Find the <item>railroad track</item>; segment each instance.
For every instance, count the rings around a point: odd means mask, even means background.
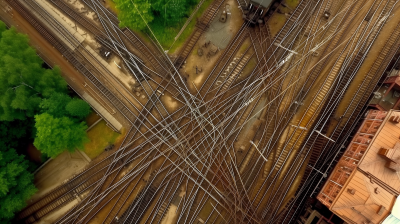
[[[133,44],[144,56],[147,59],[157,72],[159,74],[163,74],[167,75],[171,72],[173,72],[172,69],[166,69],[162,66],[161,62],[159,62],[157,58],[148,48],[130,29],[126,28],[122,30],[125,35]],[[167,66],[167,64],[163,63],[164,66]]]
[[[108,160],[104,160],[100,163],[103,164],[103,168],[97,164],[94,166],[90,167],[89,171],[84,172],[65,185],[61,186],[50,193],[33,205],[25,209],[21,213],[18,219],[27,221],[25,223],[30,223],[36,220],[36,221],[47,214],[51,211],[58,208],[62,205],[76,198],[76,196],[92,188],[95,182],[104,176],[105,166],[111,164],[111,155]],[[111,99],[115,99],[111,93],[103,86],[101,88],[101,82],[91,75],[89,71],[81,71],[87,68],[78,62],[80,61],[76,59],[77,56],[66,50],[63,45],[42,26],[39,27],[39,25],[34,18],[30,18],[27,12],[23,12],[22,14],[29,18],[28,21],[33,24],[37,24],[37,28],[42,34],[47,39],[68,59],[75,64],[80,71],[84,73],[92,83]],[[18,1],[13,3],[14,8],[18,8]],[[130,114],[130,111],[125,112]],[[91,177],[90,181],[87,179]],[[93,176],[95,172],[96,176]]]
[[[104,175],[104,167],[111,163],[111,157],[108,158],[90,167],[76,177],[66,185],[63,185],[55,189],[31,206],[27,207],[18,214],[16,218],[18,220],[25,220],[26,223],[33,223],[50,212],[75,199],[77,195],[89,189],[92,185],[94,183]],[[110,92],[102,85],[103,84],[89,72],[86,67],[81,64],[74,54],[70,52],[43,26],[17,1],[11,0],[8,2],[26,18],[28,22],[34,26],[36,30],[58,50],[81,72],[104,94],[106,98],[112,102],[120,111],[125,117],[126,113],[133,121],[137,117],[128,109]]]
[[[265,58],[263,55],[263,49],[260,42],[261,42],[259,35],[260,35],[260,31],[257,26],[255,27],[251,27],[247,30],[249,30],[249,36],[255,52],[257,60],[260,64],[263,59],[265,62]]]
[[[149,63],[151,67],[155,68],[155,72],[147,68],[144,64],[139,64],[141,70],[145,73],[155,75],[153,78],[147,77],[149,78],[160,86],[162,86],[162,92],[166,91],[176,98],[181,94],[178,90],[178,85],[181,84],[178,78],[177,83],[171,80],[171,75],[176,72],[170,63],[169,59],[166,59],[167,56],[156,47],[152,45],[148,46],[135,34],[131,30],[126,27],[119,30],[118,23],[114,22],[113,26],[117,29],[119,37],[127,40],[126,45],[134,48],[138,50],[143,55],[143,59]],[[101,4],[97,2],[97,8],[101,8],[100,12],[101,11],[117,20],[114,14],[111,12]],[[94,10],[95,6],[92,5],[85,0],[83,0],[87,6]],[[157,55],[153,53],[159,51],[160,55]],[[155,78],[158,77],[162,79]]]
[[[126,37],[129,45],[139,50],[139,51],[143,56],[142,60],[148,61],[148,64],[154,68],[155,72],[143,65],[141,61],[135,60],[139,68],[133,65],[129,66],[133,71],[134,74],[141,74],[138,69],[139,69],[148,75],[156,75],[162,77],[158,74],[168,74],[169,71],[165,70],[161,64],[152,53],[150,49],[131,31],[127,28],[120,30],[117,25],[116,18],[113,19],[114,26],[119,34],[123,34],[122,37]],[[97,40],[111,50],[114,54],[119,55],[119,51],[125,53],[126,60],[130,61],[130,57],[127,56],[131,53],[117,43],[118,51],[115,49],[114,45],[109,42],[109,39],[104,30],[101,28],[91,20],[79,13],[73,8],[62,0],[51,0],[50,2],[55,6],[68,15],[68,16],[90,32],[95,35]],[[102,10],[98,10],[98,12],[103,12],[107,15],[108,10],[104,8]],[[93,6],[87,6],[89,7],[94,10]],[[103,17],[100,14],[99,17]]]
[[[399,38],[400,40],[400,35],[399,24],[390,36],[372,67],[360,87],[356,95],[352,99],[346,114],[343,116],[349,118],[344,125],[339,125],[332,134],[330,138],[338,141],[333,147],[340,148],[341,141],[338,139],[346,139],[346,135],[350,133],[350,131],[344,131],[352,129],[349,126],[353,126],[360,117],[365,104],[369,98],[371,93],[393,57],[400,47]],[[320,170],[324,170],[328,168],[323,166],[323,161],[320,157],[324,158],[326,153],[321,156],[321,151],[328,146],[326,139],[320,138],[315,138],[319,136],[314,136],[311,140],[307,142],[306,148],[312,149],[311,155],[308,163]],[[293,217],[297,214],[298,210],[302,205],[304,203],[303,198],[295,200],[292,197],[292,206],[286,209],[285,215],[281,215],[278,220],[284,222],[288,216]],[[312,171],[311,169],[306,169],[305,173],[301,181],[300,185],[303,186],[309,181],[309,177]],[[316,188],[319,181],[313,181],[306,186],[310,189]],[[358,55],[354,60],[356,65],[360,59]],[[349,71],[354,70],[354,65],[349,67]],[[299,188],[296,193],[296,196],[302,189]]]
[[[268,57],[267,60],[268,65],[271,67],[275,66],[277,64],[271,64],[271,58],[274,60],[282,61],[289,52],[284,48],[288,48],[290,49],[293,44],[293,42],[300,30],[302,26],[298,24],[306,23],[313,10],[313,9],[317,7],[318,0],[306,1],[308,0],[302,0],[298,5],[295,10],[288,19],[283,27],[279,32],[274,38],[271,45],[269,46],[268,50],[270,49],[274,52],[270,55],[266,55],[263,57]]]
[[[91,166],[68,182],[68,184],[61,186],[53,190],[33,205],[26,208],[19,213],[16,218],[18,220],[25,220],[25,223],[33,223],[50,212],[73,200],[81,193],[88,190],[96,180],[101,178],[103,176],[105,167],[112,162],[112,156],[110,156],[105,159]],[[83,65],[79,63],[67,49],[45,28],[29,13],[16,1],[12,0],[9,3],[22,14],[46,39],[68,59],[75,65],[77,69],[86,75],[92,81],[94,81],[105,93],[105,89],[98,80],[87,71]],[[107,92],[108,97],[112,96]],[[117,102],[116,98],[112,98]]]
[[[286,149],[282,151],[275,152],[280,155],[279,156],[274,167],[274,171],[272,174],[268,174],[272,177],[279,174],[281,168],[286,161],[289,153]],[[254,204],[258,207],[261,202],[262,196],[265,194],[263,193],[259,193],[256,195],[258,195],[254,200]],[[296,132],[296,136],[292,138],[295,139],[296,139],[300,137],[301,132],[297,133]],[[291,147],[290,144],[285,148],[292,148],[292,145]],[[268,133],[275,133],[270,130]],[[283,29],[283,31],[288,30],[290,29]],[[270,184],[267,184],[267,186],[271,184],[271,182],[269,181]],[[312,111],[316,110],[315,109],[315,108],[311,110]],[[330,82],[334,81],[332,80],[332,78]],[[285,121],[281,121],[284,123],[285,123]],[[301,6],[302,5],[298,6],[301,7]],[[325,91],[327,90],[326,88]]]
[[[17,215],[15,219],[19,222],[29,223],[33,223],[39,220],[43,217],[51,212],[72,201],[76,199],[81,194],[92,188],[96,181],[101,178],[104,174],[108,165],[112,162],[113,156],[111,155],[97,163],[94,164],[79,174],[69,180],[67,184],[62,185],[54,189],[50,192],[44,196],[38,201],[24,209]]]
[[[306,84],[303,89],[304,89],[308,90],[314,82],[313,80],[317,80],[316,79],[318,75],[327,64],[333,56],[331,53],[338,44],[339,43],[344,40],[347,29],[340,29],[336,34],[334,38],[333,38],[329,41],[327,46],[321,54],[321,56],[325,56],[323,61],[318,63],[312,70],[308,78],[307,79]],[[350,14],[346,14],[343,22],[339,24],[336,25],[339,27],[347,27],[350,22],[354,19],[354,16],[356,12],[355,7],[351,10]],[[333,32],[336,28],[335,24],[332,24],[329,29]],[[347,7],[347,5],[344,6]]]
[[[97,35],[98,39],[104,38],[102,42],[103,44],[107,40],[102,31],[94,24],[85,17],[78,13],[63,1],[53,1],[53,4],[60,9],[65,12],[73,19],[83,26],[89,29],[89,31]],[[125,29],[125,34],[129,34],[129,39],[134,40],[136,45],[140,48],[145,55],[149,58],[151,63],[157,66],[159,64],[157,60],[151,60],[155,58],[151,52],[129,29]],[[176,90],[170,85],[165,85],[164,88],[158,88],[162,93],[166,90],[170,92],[174,95],[178,95]],[[139,69],[150,74],[153,72],[144,66],[140,66]],[[130,66],[134,71],[132,72],[138,75],[142,73],[134,66]],[[149,103],[147,103],[146,107],[149,111],[152,108],[148,108]],[[92,78],[90,79],[94,82],[97,81]],[[110,46],[110,48],[115,50],[113,46]],[[150,89],[148,94],[152,94]],[[157,99],[153,103],[159,101]],[[110,95],[105,92],[105,95]],[[166,78],[164,77],[161,82]],[[118,29],[121,33],[123,32]],[[117,54],[119,52],[114,52]],[[134,122],[133,120],[130,121]],[[126,53],[129,54],[129,52]],[[162,110],[165,111],[165,109]]]
[[[98,12],[102,12],[109,18],[115,18],[111,21],[115,23],[110,25],[116,27],[117,35],[118,35],[126,40],[126,44],[139,50],[143,56],[144,60],[149,62],[148,64],[154,68],[155,72],[147,67],[136,57],[128,57],[131,53],[124,48],[122,44],[114,43],[115,46],[111,43],[102,29],[98,27],[95,23],[79,13],[69,5],[63,1],[56,1],[52,0],[52,3],[62,11],[64,12],[74,20],[78,22],[81,26],[86,28],[95,35],[97,40],[116,54],[119,55],[119,52],[114,47],[116,46],[120,52],[125,55],[130,66],[129,67],[134,71],[128,71],[139,81],[143,82],[143,79],[150,79],[164,88],[160,88],[162,92],[166,91],[170,93],[175,97],[179,96],[179,92],[174,82],[170,82],[166,81],[169,77],[171,70],[167,62],[159,59],[153,54],[151,49],[142,42],[129,28],[119,29],[116,17],[107,9],[101,5],[97,5]],[[130,58],[135,59],[138,67],[130,62]],[[95,10],[94,6],[85,2],[87,6],[93,10]],[[142,76],[142,71],[146,75]],[[155,77],[151,79],[151,75]],[[102,18],[102,15],[98,16]]]
[[[90,171],[85,172],[79,175],[75,179],[60,187],[66,187],[63,193],[51,192],[59,195],[57,200],[52,200],[57,196],[51,196],[45,197],[50,201],[40,200],[43,205],[35,204],[32,206],[40,206],[25,214],[21,220],[25,219],[27,223],[40,219],[50,211],[58,208],[62,205],[74,199],[81,193],[92,189],[98,179],[104,177],[104,171],[111,163],[115,163],[118,161],[108,161],[104,160],[100,163],[103,164],[103,169],[99,170],[101,166],[97,165]],[[216,80],[221,77],[221,73],[235,54],[237,49],[241,44],[240,40],[236,40],[232,45],[219,60],[215,69],[212,74],[202,86],[202,94],[208,97],[212,95],[215,91],[210,91],[216,83]],[[144,213],[154,199],[155,195],[161,188],[155,189],[152,185],[148,185],[143,193],[139,195],[134,203],[138,209],[129,214],[125,215],[124,219],[131,219],[136,222],[139,222]],[[187,221],[193,222],[196,218],[198,213],[197,207],[201,206],[203,198],[200,193],[196,192],[190,202],[191,208],[186,211],[179,219],[179,223],[187,223]],[[158,102],[157,95],[151,95],[149,101],[154,103],[144,105],[145,111],[138,117],[132,117],[134,123],[139,127],[141,124],[140,120],[144,119],[152,108],[156,107],[161,117],[167,117],[170,115],[161,109],[163,105],[155,104]],[[344,78],[337,85],[341,88],[345,88],[343,84],[349,82],[350,78],[350,74],[356,72],[358,64],[362,63],[362,54],[355,56]],[[130,185],[125,187],[121,185],[115,189],[122,194],[117,195],[119,200],[125,202],[134,188]],[[107,222],[112,222],[115,216],[119,214],[124,210],[122,208],[124,203],[117,202],[107,218]],[[234,127],[239,126],[245,122],[256,107],[252,107],[242,112],[240,118]],[[69,51],[64,51],[67,58],[72,57],[78,62],[78,69],[83,70],[87,69],[81,64],[79,64],[80,58]],[[155,220],[161,221],[168,205],[160,204],[160,209]],[[94,79],[87,78],[106,96],[106,92],[102,88],[98,86],[103,84],[93,76]],[[285,161],[289,152],[283,152],[276,162],[280,168]],[[278,118],[275,112],[278,108],[272,104],[270,109],[273,110],[267,115],[268,119]],[[261,133],[269,133],[264,124],[258,126],[258,138]],[[276,192],[278,200],[281,199],[287,186],[286,185]],[[132,129],[125,139],[132,139],[137,132]],[[243,54],[240,61],[243,59],[242,67],[237,70],[243,69],[244,65],[250,57],[246,58]],[[172,191],[167,187],[160,193],[169,195]],[[245,173],[249,174],[250,170],[259,165],[249,166],[245,169]],[[274,85],[270,88],[275,92],[279,91],[280,85]],[[258,164],[255,160],[256,156],[252,155],[250,159],[251,164]],[[233,79],[226,77],[225,84],[231,85]],[[249,188],[249,177],[246,182],[245,186],[241,186],[241,188]],[[114,173],[107,172],[107,177],[114,178]],[[77,219],[84,218],[86,214],[80,213]],[[392,47],[398,40],[398,38],[391,41]],[[262,200],[255,199],[254,204],[258,204]],[[389,48],[386,54],[388,55],[393,50]],[[338,92],[333,92],[331,96],[337,96]],[[107,99],[111,100],[113,95],[109,95]],[[275,211],[268,208],[267,213]],[[254,178],[254,171],[249,176]],[[80,177],[85,178],[90,178],[87,180],[79,179]],[[323,147],[323,144],[318,144],[317,147]],[[397,38],[400,34],[393,33]],[[124,111],[123,105],[118,106]],[[129,108],[125,113],[130,113]],[[386,57],[383,57],[382,61],[386,60]],[[219,88],[226,86],[221,84]],[[120,165],[125,164],[122,160]],[[313,108],[310,112],[317,110]],[[382,69],[382,66],[376,69]],[[357,110],[351,108],[348,110]],[[130,208],[126,211],[132,211]],[[89,71],[88,75],[92,75]],[[287,208],[288,212],[291,209]],[[257,100],[254,104],[256,106]],[[218,94],[219,90],[215,93]]]
[[[174,64],[177,69],[181,68],[187,58],[202,34],[207,30],[209,25],[212,21],[218,11],[219,8],[225,0],[216,0],[211,3],[211,4],[201,18],[196,24],[196,28],[195,29],[189,38],[188,39],[190,40],[185,42],[177,57],[174,61]]]
[[[136,119],[136,115],[128,108],[125,105],[116,95],[117,94],[119,95],[121,93],[113,93],[94,75],[90,72],[98,70],[90,63],[86,61],[83,55],[81,56],[64,46],[59,38],[54,35],[43,25],[21,4],[17,1],[12,1],[16,6],[19,10],[23,10],[21,14],[28,16],[27,19],[31,24],[35,24],[35,27],[64,57],[68,59],[69,62],[89,80],[104,97],[106,99],[113,105],[114,105],[119,112],[129,121],[133,121]]]
[[[200,95],[205,96],[210,93],[209,92],[215,84],[215,83],[220,75],[227,66],[230,61],[231,61],[243,42],[247,36],[247,31],[245,26],[242,26],[238,33],[238,35],[234,37],[228,45],[226,49],[223,53],[218,59],[216,63],[216,65],[208,76],[207,78],[199,89]]]

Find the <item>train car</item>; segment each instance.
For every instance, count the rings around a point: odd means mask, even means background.
[[[271,5],[274,0],[251,0],[246,6],[242,6],[243,10],[243,18],[253,24],[259,23],[263,23],[263,19],[266,15]]]

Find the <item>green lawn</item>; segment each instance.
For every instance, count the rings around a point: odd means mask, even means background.
[[[170,54],[174,53],[186,40],[190,36],[194,29],[197,19],[200,18],[207,8],[212,2],[214,0],[205,0],[192,19],[186,28],[175,42],[175,38],[185,23],[187,19],[183,20],[178,24],[174,27],[165,27],[164,21],[161,17],[157,17],[150,23],[150,27],[158,40],[164,49],[169,50]],[[190,9],[190,13],[187,15],[191,15],[197,5],[195,5]]]
[[[107,126],[105,121],[103,120],[102,120],[91,129],[87,132],[88,137],[91,141],[85,145],[84,150],[84,151],[89,158],[93,159],[102,153],[106,147],[110,144],[114,144],[122,135],[113,131],[112,129]]]

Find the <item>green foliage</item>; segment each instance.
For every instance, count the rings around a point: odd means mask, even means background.
[[[148,23],[153,30],[153,20],[160,17],[162,21],[163,28],[174,27],[180,27],[180,22],[184,20],[184,17],[188,15],[190,11],[190,7],[198,3],[196,0],[114,0],[116,7],[119,11],[118,16],[121,22],[119,26],[123,27],[127,26],[135,30],[146,30],[146,23]]]
[[[87,126],[84,122],[78,123],[68,117],[64,117],[58,118],[51,115],[47,113],[44,113],[39,115],[35,115],[36,128],[37,130],[36,137],[34,141],[34,144],[41,152],[46,154],[51,157],[55,157],[56,156],[66,149],[69,151],[73,151],[77,148],[82,149],[84,145],[88,140],[86,133]]]
[[[65,108],[69,115],[82,119],[88,116],[90,112],[90,106],[84,101],[80,99],[74,98],[76,99],[73,99],[67,104]]]
[[[151,8],[151,2],[144,0],[114,0],[116,7],[120,12],[118,16],[121,22],[120,24],[121,28],[126,26],[136,30],[142,30],[146,28],[146,23],[150,23],[154,18]]]
[[[42,99],[48,97],[57,92],[66,92],[67,86],[65,82],[60,75],[60,69],[56,68],[52,70],[42,68],[42,61],[36,54],[35,50],[29,46],[27,36],[16,32],[15,27],[4,31],[4,26],[1,21],[0,29],[1,33],[0,46],[0,121],[12,121],[16,119],[24,120],[28,117],[32,117],[37,113],[39,105]]]
[[[193,11],[200,0],[150,0],[146,1],[142,0],[137,1],[135,0],[113,0],[118,10],[118,16],[121,22],[120,24],[121,28],[126,26],[137,31],[144,31],[150,36],[154,35],[164,49],[169,49],[169,53],[173,53],[190,35],[192,32],[197,20],[207,8],[212,1],[213,0],[205,0],[205,1],[176,41],[175,38],[185,23],[187,19],[193,12]],[[148,30],[139,14],[134,10],[135,8],[133,2],[138,6],[142,1],[146,3],[151,5],[151,12],[147,21],[152,33]],[[146,14],[150,13],[147,9]]]
[[[77,118],[81,120],[90,114],[90,106],[84,101],[80,99],[76,98],[73,99],[66,94],[60,93],[55,93],[51,97],[47,99],[43,99],[40,105],[41,113],[47,113],[53,116],[58,118],[66,116],[73,118]]]
[[[7,30],[4,24],[0,20],[0,121],[6,121],[10,122],[31,120],[36,114],[43,113],[35,117],[37,134],[34,127],[26,125],[19,130],[21,134],[28,132],[36,135],[35,144],[39,150],[53,157],[58,154],[64,149],[73,150],[77,147],[81,147],[86,139],[85,125],[79,123],[82,118],[89,113],[90,107],[82,101],[76,100],[72,100],[67,94],[67,85],[65,81],[61,76],[60,68],[56,67],[52,70],[42,68],[42,61],[36,54],[35,50],[29,46],[29,41],[27,36],[16,32],[15,27]],[[16,139],[9,136],[9,139],[15,139],[9,143],[0,136],[0,145],[18,146]],[[18,134],[12,133],[18,129],[10,129],[8,126],[0,125],[0,130],[7,131],[17,137]],[[48,117],[49,121],[44,121],[41,117]],[[70,102],[71,104],[67,111],[67,106]],[[61,135],[59,140],[56,133]]]
[[[55,117],[60,117],[67,116],[68,114],[66,110],[67,103],[68,104],[71,100],[71,98],[66,94],[60,93],[56,93],[51,96],[51,97],[47,99],[43,99],[41,103],[40,104],[41,113],[47,113]]]
[[[156,0],[152,5],[155,14],[157,15],[159,14],[163,21],[164,28],[165,27],[169,27],[177,25],[187,14],[187,7],[188,1],[186,0]]]
[[[34,119],[29,119],[24,121],[18,120],[16,120],[12,122],[0,122],[0,147],[20,148],[21,146],[23,147],[26,145],[21,145],[21,139],[24,138],[30,138],[30,131],[33,126],[33,122],[31,121]]]
[[[0,22],[0,40],[1,38],[3,30],[4,31],[7,29],[6,25],[1,21]]]
[[[0,223],[9,223],[15,213],[25,206],[25,202],[36,190],[33,184],[33,175],[30,173],[35,167],[22,156],[17,154],[15,149],[22,150],[36,136],[34,143],[44,153],[54,157],[66,148],[71,151],[77,148],[83,148],[83,144],[87,141],[86,126],[83,122],[79,123],[89,106],[78,100],[72,100],[67,94],[67,84],[60,75],[60,69],[56,67],[52,70],[42,68],[42,61],[36,54],[34,49],[29,46],[27,36],[17,33],[14,28],[7,30],[5,24],[0,21]],[[69,103],[71,103],[70,109],[66,110]],[[73,110],[75,106],[79,107]],[[35,124],[34,115],[36,120]]]
[[[33,175],[27,171],[28,167],[28,162],[24,158],[24,157],[17,154],[14,149],[10,148],[6,148],[5,146],[0,146],[0,215],[0,223],[8,223],[13,217],[15,212],[20,210],[26,206],[26,200],[36,192],[36,188],[33,184]]]

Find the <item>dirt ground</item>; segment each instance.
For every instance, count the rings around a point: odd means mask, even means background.
[[[109,63],[112,74],[128,89],[132,90],[132,88],[137,82],[134,78],[125,72],[124,72],[121,70],[123,62],[120,57],[114,55],[109,59]]]
[[[238,16],[241,14],[240,10],[236,7],[230,5],[235,1],[227,1],[225,5],[220,9],[215,18],[211,23],[210,26],[205,34],[205,42],[211,41],[217,47],[222,50],[226,48],[229,42],[235,34],[231,31],[239,24],[241,24],[241,18]],[[219,21],[219,20],[224,10],[227,14],[227,19],[225,23]]]
[[[173,204],[171,204],[168,211],[165,215],[161,223],[162,224],[172,224],[176,223],[178,217],[178,213],[176,213],[177,210],[177,206]]]
[[[238,8],[237,2],[233,0],[227,0],[226,4],[230,10],[231,15],[228,14],[228,19],[224,25],[216,25],[221,23],[219,20],[219,16],[222,11],[222,7],[212,22],[210,27],[199,39],[192,52],[187,59],[185,64],[180,71],[185,77],[188,77],[188,85],[191,92],[196,93],[196,89],[200,88],[203,83],[214,67],[217,60],[220,56],[224,47],[228,44],[231,39],[237,32],[240,28],[243,22],[241,15],[241,12]],[[210,52],[213,45],[219,49],[216,54],[208,58],[207,55]],[[203,55],[199,57],[198,52],[199,48],[203,50]],[[210,41],[210,43],[206,48],[204,45],[205,43]],[[196,72],[196,65],[197,67],[197,75]]]
[[[72,153],[65,151],[54,159],[52,159],[44,165],[45,166],[35,174],[34,181],[35,186],[39,191],[28,200],[28,205],[34,202],[53,189],[60,185],[65,181],[76,173],[83,169],[90,161],[90,159],[80,151]]]
[[[183,104],[172,97],[172,95],[167,92],[165,92],[165,94],[160,98],[162,102],[167,110],[167,112],[171,114],[179,108],[183,106]]]
[[[268,25],[271,32],[272,37],[274,37],[284,25],[286,22],[290,12],[295,9],[299,2],[298,0],[285,0],[284,2],[287,7],[286,7],[281,4],[278,8],[277,12],[274,13],[267,21],[267,25]]]

